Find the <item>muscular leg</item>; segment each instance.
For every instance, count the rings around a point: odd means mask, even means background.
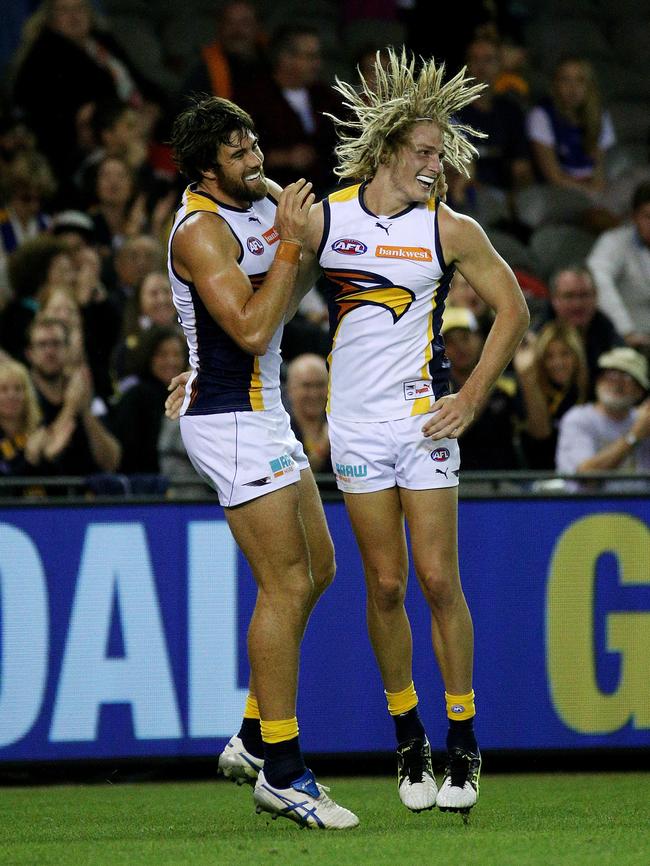
[[[457,537],[457,487],[432,490],[412,490],[400,489],[400,497],[409,528],[414,565],[418,580],[431,611],[431,623],[433,645],[447,693],[459,695],[468,693],[472,687],[473,651],[473,628],[470,614],[461,586],[458,564]]]
[[[312,603],[313,587],[309,566],[309,554],[299,506],[300,498],[297,484],[293,484],[233,509],[226,509],[226,517],[234,537],[248,561],[258,586],[258,594],[248,633],[249,657],[255,691],[262,717],[267,720],[292,718],[295,714],[296,694],[300,644]]]
[[[336,569],[333,543],[328,528],[319,492],[310,468],[301,472],[301,480],[295,485],[299,495],[299,511],[306,538],[313,589],[308,607],[307,616],[311,613],[317,601],[334,579]],[[249,692],[256,695],[252,671],[249,680]]]
[[[386,691],[397,692],[406,688],[412,681],[412,635],[404,604],[408,573],[408,561],[402,511],[397,487],[386,490],[363,494],[344,494],[347,509],[363,560],[367,590],[367,619],[370,638]]]

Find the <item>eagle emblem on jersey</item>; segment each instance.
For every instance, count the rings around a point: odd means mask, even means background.
[[[369,272],[358,270],[325,269],[325,275],[334,289],[333,300],[337,308],[337,323],[347,314],[362,305],[369,305],[382,307],[390,312],[395,323],[406,313],[415,299],[415,295],[411,290],[401,286],[394,285],[391,281],[380,275]]]

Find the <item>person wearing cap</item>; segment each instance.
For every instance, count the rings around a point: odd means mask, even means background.
[[[647,395],[650,388],[648,376],[648,362],[644,356],[630,347],[619,347],[600,356],[599,372],[596,382],[596,401],[572,408],[561,420],[556,458],[556,470],[561,473],[605,472],[618,470],[633,473],[638,470],[650,472],[650,400]]]
[[[519,410],[516,380],[504,373],[498,378],[481,411],[472,424],[461,436],[460,443],[462,450],[462,467],[464,471],[491,470],[510,470],[522,468],[518,446]],[[469,309],[458,307],[448,307],[444,315],[441,331],[445,341],[445,352],[451,363],[450,382],[454,393],[460,391],[479,361],[485,341],[476,317]]]

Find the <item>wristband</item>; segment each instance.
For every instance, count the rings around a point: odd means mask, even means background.
[[[293,264],[298,264],[300,260],[302,248],[302,243],[297,241],[289,240],[280,240],[275,256],[276,260],[284,261]]]

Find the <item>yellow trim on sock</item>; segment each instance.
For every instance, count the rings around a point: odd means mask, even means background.
[[[460,695],[453,695],[445,692],[446,708],[448,718],[455,721],[465,720],[474,717],[476,713],[475,702],[475,694],[473,689],[468,694]]]
[[[260,719],[260,714],[256,696],[250,693],[248,693],[244,710],[243,717],[251,719]]]
[[[414,708],[418,703],[418,698],[415,690],[413,680],[405,689],[398,692],[391,692],[385,691],[389,713],[393,716],[400,715]]]
[[[296,738],[299,733],[297,718],[295,716],[290,719],[268,721],[260,720],[262,739],[265,743],[277,743],[282,742]]]

